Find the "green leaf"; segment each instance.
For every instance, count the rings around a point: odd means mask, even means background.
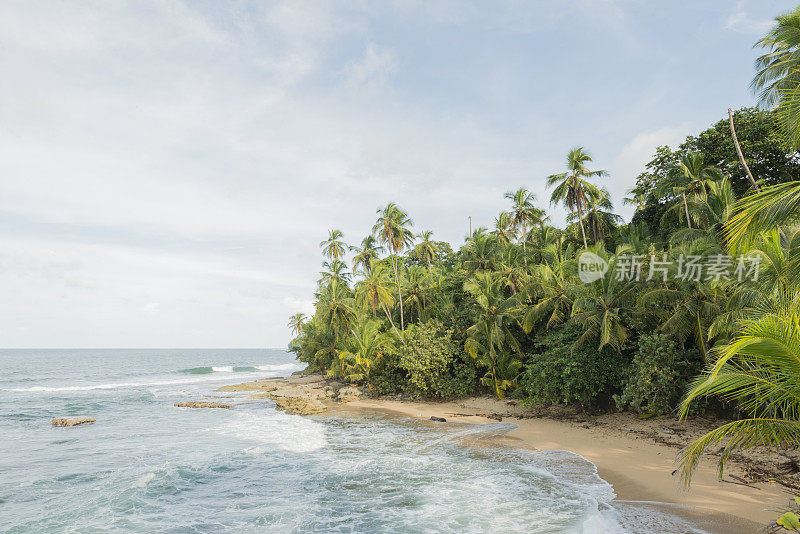
[[[776,523],[780,526],[787,530],[796,531],[800,530],[800,520],[793,512],[787,512],[777,519]]]

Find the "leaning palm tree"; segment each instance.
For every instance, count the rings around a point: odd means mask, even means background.
[[[512,207],[510,213],[509,226],[515,230],[522,229],[519,238],[522,243],[523,251],[525,251],[527,236],[527,228],[537,223],[541,223],[546,213],[535,206],[536,196],[524,187],[522,187],[515,191],[505,193],[504,198],[508,199],[512,201]]]
[[[757,58],[755,62],[756,74],[751,83],[751,87],[756,94],[762,107],[769,108],[776,108],[777,121],[788,145],[793,149],[800,147],[800,6],[792,11],[776,17],[774,26],[753,46],[766,49],[767,53]]]
[[[371,308],[374,316],[376,316],[379,307],[384,313],[397,336],[402,340],[403,338],[397,329],[390,313],[390,309],[394,304],[387,268],[383,262],[379,262],[374,264],[372,269],[368,272],[363,280],[358,282],[355,287],[355,291],[356,297],[362,305]]]
[[[710,447],[723,443],[718,463],[720,478],[725,463],[735,449],[765,446],[776,448],[800,445],[800,309],[797,290],[788,295],[782,308],[746,323],[729,344],[719,346],[712,351],[716,359],[706,372],[696,379],[680,408],[680,417],[686,417],[694,400],[711,395],[737,401],[747,417],[719,426],[692,443],[680,453],[681,473],[682,482],[687,485],[704,452]]]
[[[607,172],[603,170],[590,171],[585,165],[593,160],[590,155],[583,147],[576,147],[567,154],[567,172],[547,176],[547,187],[555,186],[551,198],[551,205],[562,203],[573,213],[577,212],[583,239],[584,247],[588,247],[583,220],[583,214],[592,199],[601,197],[601,190],[589,181],[588,178],[606,176]]]
[[[729,247],[735,250],[740,248],[745,249],[764,232],[770,230],[797,223],[800,219],[800,181],[793,181],[766,187],[759,192],[745,197],[739,200],[734,207],[735,214],[724,227],[724,233]]]
[[[319,246],[323,248],[323,254],[330,259],[337,261],[341,259],[344,255],[346,250],[346,244],[342,241],[343,233],[337,229],[331,229],[329,233],[328,239],[321,242]]]
[[[397,293],[400,306],[401,330],[404,330],[404,316],[401,290],[398,272],[399,254],[413,243],[414,235],[409,228],[414,224],[406,212],[393,203],[389,203],[383,208],[376,210],[379,216],[372,230],[379,240],[386,245],[392,253],[392,263]]]

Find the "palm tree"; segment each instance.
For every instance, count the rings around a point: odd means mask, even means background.
[[[346,283],[350,280],[350,273],[346,272],[347,266],[343,261],[334,259],[330,262],[323,262],[323,267],[325,270],[320,273],[321,275],[320,284],[327,284],[333,281]]]
[[[767,187],[756,193],[745,197],[739,200],[734,207],[735,214],[724,227],[724,234],[729,246],[732,250],[745,249],[759,236],[766,231],[777,229],[800,221],[800,181],[793,181]]]
[[[677,231],[672,237],[672,241],[679,241],[692,234],[707,235],[722,241],[722,230],[724,226],[732,216],[736,199],[728,177],[724,177],[720,180],[708,182],[705,190],[695,195],[688,203],[688,210],[691,216],[697,223],[698,229],[694,231],[685,229]],[[678,204],[669,209],[676,210]]]
[[[510,244],[511,241],[514,236],[514,231],[511,222],[511,213],[503,211],[498,216],[494,218],[494,228],[491,233],[496,236],[498,241],[504,247]]]
[[[402,297],[398,272],[398,255],[413,243],[414,236],[410,229],[414,222],[409,218],[406,212],[393,203],[389,203],[383,208],[377,210],[379,216],[373,228],[373,232],[381,242],[387,245],[392,254],[392,262],[396,287],[400,304],[401,330],[404,330],[404,317]]]
[[[523,330],[529,334],[536,324],[546,319],[545,328],[549,328],[562,323],[569,317],[573,306],[574,298],[574,285],[572,281],[573,276],[577,271],[572,244],[564,246],[564,240],[562,236],[557,242],[547,245],[542,251],[542,262],[536,265],[533,272],[531,281],[525,290],[526,298],[529,303],[523,321]]]
[[[378,308],[379,306],[384,312],[390,324],[401,341],[403,338],[394,323],[389,309],[394,305],[394,298],[391,291],[387,274],[385,264],[382,262],[373,264],[373,268],[367,273],[364,279],[356,284],[356,297],[360,300],[362,304],[371,307],[374,317]]]
[[[634,188],[629,191],[627,196],[623,199],[623,204],[627,205],[631,205],[635,206],[636,213],[645,209],[647,203],[647,199],[648,195],[644,192],[637,189],[638,188]]]
[[[708,356],[706,343],[709,324],[725,309],[727,296],[726,284],[723,280],[717,281],[673,276],[668,284],[656,287],[642,294],[639,298],[639,306],[643,309],[654,310],[661,323],[659,328],[662,332],[672,335],[682,341],[692,334],[705,360]],[[672,264],[679,265],[679,258],[706,257],[711,253],[720,251],[712,241],[695,240],[672,249],[670,253],[673,259]]]
[[[382,246],[376,246],[376,238],[372,235],[368,235],[363,239],[360,247],[353,246],[349,247],[352,252],[356,252],[353,258],[353,272],[357,271],[360,266],[368,273],[371,269],[372,263],[378,259],[379,255],[384,249]]]
[[[291,316],[289,320],[288,325],[295,336],[299,335],[303,326],[307,320],[307,316],[303,313],[296,313]]]
[[[359,323],[353,331],[352,335],[348,340],[348,348],[339,353],[342,374],[345,379],[352,382],[358,382],[365,381],[372,392],[373,386],[370,379],[375,365],[383,357],[385,352],[392,347],[392,339],[380,330],[380,322],[372,320],[366,320]]]
[[[429,302],[429,293],[434,288],[432,273],[420,267],[413,266],[405,271],[405,275],[401,279],[401,283],[404,288],[405,299],[404,304],[408,310],[408,314],[411,321],[416,314],[417,321],[421,321],[425,318]]]
[[[506,389],[514,386],[521,365],[522,355],[519,343],[510,331],[508,325],[516,320],[519,310],[516,297],[505,298],[499,284],[498,278],[495,273],[485,272],[477,272],[474,277],[464,283],[464,290],[472,295],[480,310],[477,322],[466,330],[468,338],[465,344],[466,351],[488,369],[481,381],[484,385],[491,386],[497,398],[504,398]],[[512,349],[514,353],[508,352],[508,348]]]
[[[723,176],[719,169],[706,163],[704,155],[698,152],[683,155],[679,164],[670,169],[666,179],[659,189],[663,193],[664,187],[670,187],[674,195],[681,195],[688,227],[692,229],[691,218],[687,198],[687,194],[695,196],[706,193],[709,182],[721,180]]]
[[[333,229],[329,230],[329,234],[328,238],[320,243],[320,247],[323,247],[323,254],[327,257],[335,261],[339,260],[345,255],[346,245],[342,240],[343,234],[339,229]]]
[[[354,302],[349,287],[345,284],[336,280],[332,280],[329,284],[316,294],[317,298],[317,313],[323,325],[333,333],[336,340],[349,332],[355,319],[356,315],[354,307]]]
[[[497,270],[499,253],[500,246],[495,236],[482,232],[478,229],[473,234],[473,236],[462,249],[462,262],[466,270],[471,274],[478,271]]]
[[[577,212],[584,244],[584,249],[588,247],[583,220],[583,214],[592,199],[601,197],[601,191],[586,178],[606,176],[607,172],[603,170],[591,171],[585,165],[593,160],[590,155],[583,147],[578,147],[571,150],[567,156],[567,172],[547,176],[547,187],[555,186],[551,198],[551,205],[562,203],[573,213]]]
[[[437,256],[436,244],[431,239],[433,232],[428,230],[426,230],[415,236],[421,239],[420,243],[415,247],[419,255],[427,265],[429,272],[433,262]]]
[[[776,24],[753,46],[765,49],[768,52],[756,59],[755,64],[756,74],[751,83],[751,87],[758,98],[761,106],[768,108],[777,107],[777,119],[788,145],[793,149],[797,149],[800,144],[800,6],[791,11],[775,18]]]
[[[534,206],[536,199],[534,194],[529,192],[525,187],[521,187],[517,191],[505,193],[504,197],[512,201],[512,208],[508,215],[510,215],[509,226],[515,230],[522,229],[519,238],[522,242],[523,251],[525,251],[527,236],[527,226],[542,222],[544,215],[544,211]]]
[[[630,248],[621,245],[610,259],[601,245],[596,245],[590,250],[608,262],[609,268],[603,277],[593,282],[576,286],[576,295],[571,312],[570,320],[581,326],[584,332],[573,345],[577,346],[590,339],[599,339],[598,351],[609,344],[620,353],[629,334],[622,317],[622,312],[630,307],[636,284],[635,280],[617,276],[615,267],[620,258],[630,254]]]
[[[747,322],[729,343],[713,349],[716,360],[694,383],[681,405],[680,416],[685,419],[694,400],[710,395],[737,401],[747,417],[723,425],[711,431],[689,445],[680,453],[681,477],[684,484],[688,485],[703,453],[710,447],[725,441],[718,464],[720,479],[725,463],[735,449],[765,446],[776,448],[800,446],[800,342],[800,305],[796,291],[788,295],[782,308]]]
[[[589,199],[585,219],[589,224],[593,237],[595,243],[604,239],[605,235],[609,233],[623,221],[622,217],[612,212],[613,208],[609,193],[604,187],[600,191],[600,196]],[[576,214],[572,213],[567,219],[570,223],[576,218]]]

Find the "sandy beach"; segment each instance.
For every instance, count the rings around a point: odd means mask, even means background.
[[[772,483],[758,483],[744,484],[732,479],[731,475],[744,479],[746,473],[742,463],[733,461],[726,466],[724,481],[719,482],[715,459],[711,457],[705,459],[696,472],[690,490],[684,491],[681,487],[675,461],[678,446],[657,441],[648,435],[646,429],[675,427],[674,434],[663,433],[666,439],[691,432],[681,432],[681,427],[689,428],[693,426],[670,418],[641,421],[631,414],[612,414],[581,420],[559,420],[548,417],[526,417],[527,409],[490,398],[472,398],[449,402],[430,402],[362,399],[348,403],[349,408],[384,410],[417,418],[444,417],[449,421],[481,424],[496,421],[486,415],[503,413],[502,420],[519,425],[506,436],[520,446],[546,450],[566,450],[579,454],[595,464],[601,477],[612,484],[620,500],[664,502],[696,509],[732,515],[741,520],[740,527],[757,529],[774,520],[778,514],[765,509],[783,505],[788,499],[785,487]],[[462,416],[452,414],[488,414]],[[511,416],[508,411],[524,417]]]
[[[319,402],[334,410],[374,410],[427,420],[433,417],[445,418],[447,422],[430,424],[484,424],[500,420],[513,423],[518,427],[499,439],[506,445],[544,450],[566,450],[579,454],[596,465],[599,476],[612,484],[619,500],[626,501],[667,503],[684,507],[682,513],[706,519],[715,525],[730,524],[730,532],[753,532],[773,521],[779,515],[769,509],[784,505],[788,499],[787,489],[782,484],[766,481],[753,481],[754,473],[763,473],[777,462],[777,457],[766,452],[750,451],[745,455],[739,455],[727,464],[723,481],[718,480],[715,456],[707,457],[696,472],[690,490],[683,491],[676,469],[675,457],[681,447],[710,428],[713,422],[697,420],[682,422],[669,417],[640,419],[630,412],[592,416],[557,408],[544,413],[524,407],[515,401],[478,397],[445,402],[357,397],[350,393],[355,388],[347,387],[347,399],[331,393],[344,385],[325,381],[320,377],[293,377],[288,379],[258,381],[223,387],[223,391],[266,392],[251,394],[251,398],[270,398],[282,401],[285,397],[304,398]]]

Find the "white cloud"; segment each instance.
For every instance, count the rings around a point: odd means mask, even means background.
[[[745,34],[758,35],[762,35],[771,28],[774,23],[774,20],[762,20],[753,18],[745,8],[745,1],[738,1],[735,6],[727,17],[724,22],[724,28],[727,30]]]
[[[346,69],[347,84],[357,90],[376,91],[385,87],[397,70],[397,54],[392,50],[380,48],[373,43],[369,43],[366,47],[363,58],[348,65]]]
[[[564,154],[576,140],[597,153],[600,168],[616,153],[610,187],[619,199],[657,145],[684,136],[683,125],[657,130],[649,110],[663,105],[662,93],[631,86],[631,102],[648,113],[596,107],[593,102],[608,94],[606,77],[593,78],[590,87],[566,56],[579,53],[582,65],[608,60],[611,68],[626,60],[625,51],[642,54],[641,46],[627,46],[639,25],[620,2],[507,4],[403,2],[398,5],[285,0],[272,2],[198,3],[173,0],[64,4],[31,0],[13,0],[0,4],[0,226],[0,346],[283,346],[288,339],[287,316],[298,311],[308,312],[321,259],[317,245],[331,227],[342,228],[348,241],[357,244],[372,225],[376,207],[395,200],[408,209],[417,226],[459,246],[471,215],[474,227],[487,224],[506,206],[502,193],[526,184],[547,205],[544,177],[562,167]],[[598,45],[610,40],[622,55],[595,56],[552,33],[566,20],[574,37],[587,32]],[[463,51],[477,39],[488,39],[483,58]],[[623,113],[618,133],[608,127],[610,115]],[[551,209],[555,224],[563,222],[563,209]],[[656,84],[665,96],[675,89],[667,82]],[[687,72],[682,84],[695,79],[707,83],[697,73]],[[628,140],[626,130],[651,132]],[[556,46],[566,57],[543,52]]]

